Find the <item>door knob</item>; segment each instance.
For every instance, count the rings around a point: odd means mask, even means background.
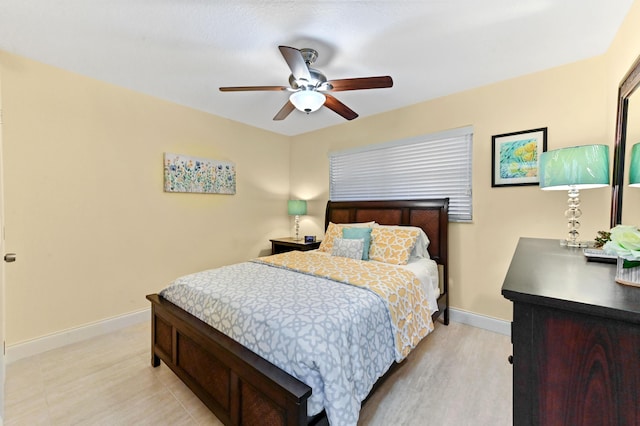
[[[4,261],[8,263],[15,262],[16,260],[16,254],[14,253],[6,253],[4,257]]]

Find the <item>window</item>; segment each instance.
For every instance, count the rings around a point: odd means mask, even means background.
[[[426,198],[449,198],[449,220],[456,222],[472,221],[472,193],[471,176],[473,127],[469,126],[428,135],[330,153],[330,199],[334,201],[357,200],[421,199]]]

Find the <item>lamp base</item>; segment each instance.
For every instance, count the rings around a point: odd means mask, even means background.
[[[567,246],[572,247],[581,247],[581,243],[578,239],[580,235],[578,231],[580,227],[580,223],[578,219],[581,217],[582,213],[579,207],[580,207],[579,191],[576,186],[571,186],[568,191],[568,208],[565,212],[565,216],[568,220],[568,237],[565,241]]]
[[[299,237],[299,215],[296,215],[295,218],[295,229],[296,233],[295,236],[294,241],[299,241],[303,239]]]
[[[563,240],[559,240],[559,242],[561,246],[572,247],[589,248],[594,246],[594,242],[590,241],[576,241],[568,239],[561,239]]]

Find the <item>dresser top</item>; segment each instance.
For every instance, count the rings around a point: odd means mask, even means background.
[[[640,323],[640,288],[622,285],[615,282],[616,264],[611,264],[588,261],[581,248],[561,247],[558,240],[546,239],[520,238],[502,287],[503,296],[512,301],[548,306],[610,318]]]

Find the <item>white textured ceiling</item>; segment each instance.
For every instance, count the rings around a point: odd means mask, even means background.
[[[0,0],[0,49],[173,102],[286,135],[294,135],[346,122],[327,107],[308,115],[295,110],[284,122],[271,120],[287,99],[287,92],[218,92],[218,86],[269,85],[288,85],[289,70],[278,49],[278,45],[315,48],[320,54],[315,64],[330,79],[391,75],[394,81],[393,88],[339,92],[333,94],[362,117],[406,106],[452,93],[602,54],[608,47],[634,0],[359,0],[275,0],[227,1],[211,0]]]

